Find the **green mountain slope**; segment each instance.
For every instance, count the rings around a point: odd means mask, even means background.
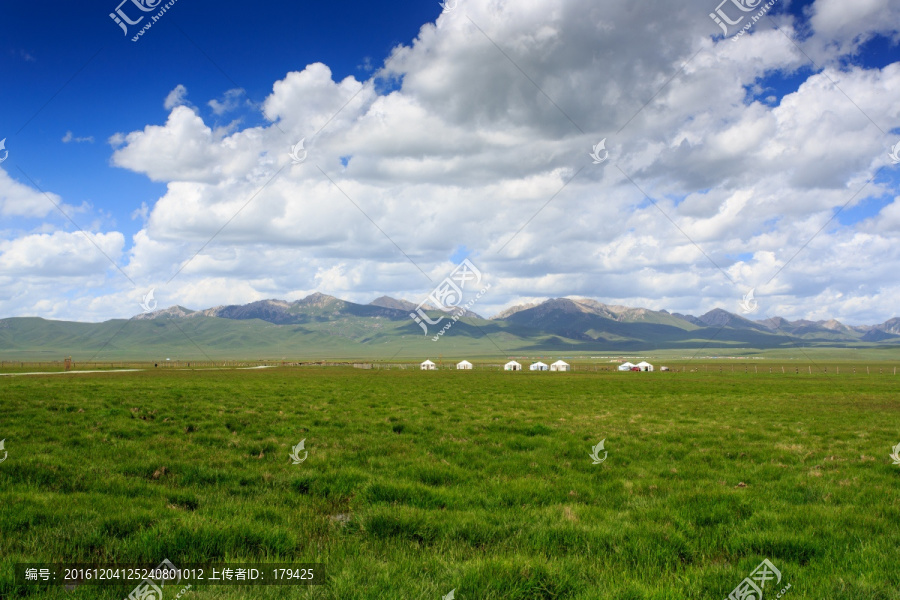
[[[266,300],[240,306],[225,306],[199,311],[175,307],[122,320],[93,323],[63,322],[31,317],[0,319],[0,359],[56,360],[69,355],[80,361],[155,360],[215,360],[229,358],[281,360],[335,358],[391,358],[457,356],[504,356],[532,352],[619,352],[670,349],[732,348],[789,349],[796,346],[862,348],[900,346],[900,320],[894,319],[878,326],[848,327],[835,321],[817,322],[774,319],[757,322],[717,309],[699,317],[676,315],[663,311],[605,305],[591,300],[555,299],[511,309],[492,320],[469,315],[454,322],[444,312],[428,311],[428,317],[441,323],[429,326],[428,336],[409,316],[409,303],[381,297],[377,304],[362,305],[319,294],[293,302]],[[441,335],[437,333],[449,323],[451,327]]]

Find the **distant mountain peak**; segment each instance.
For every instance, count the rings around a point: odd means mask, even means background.
[[[699,321],[708,326],[715,327],[724,327],[741,317],[719,308],[714,308],[698,318]],[[745,321],[747,319],[740,319]]]
[[[889,334],[894,335],[900,335],[900,318],[893,318],[879,325],[875,326],[875,328]]]
[[[181,306],[176,305],[163,309],[161,309],[147,313],[141,313],[132,317],[133,320],[150,320],[160,318],[183,318],[193,316],[199,314],[197,311],[194,311]]]
[[[598,316],[620,322],[647,321],[662,318],[671,320],[672,315],[664,311],[654,311],[650,309],[638,307],[638,308],[619,305],[608,305],[589,298],[551,298],[541,302],[518,305],[505,310],[494,316],[493,320],[503,320],[524,311],[534,310],[542,314],[554,311],[560,311],[571,314],[581,313]]]
[[[832,319],[821,323],[822,327],[830,330],[839,331],[848,331],[851,329],[839,321],[834,319]]]
[[[311,306],[321,307],[336,301],[342,301],[335,297],[317,292],[315,292],[297,302],[297,304]]]

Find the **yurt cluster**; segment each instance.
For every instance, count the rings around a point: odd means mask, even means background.
[[[654,366],[646,361],[642,361],[642,362],[635,364],[628,362],[623,363],[618,366],[618,371],[647,371],[651,372],[654,371]],[[664,367],[663,370],[669,370]]]
[[[529,371],[551,371],[566,372],[571,370],[571,366],[563,360],[559,360],[549,365],[539,361],[534,363],[529,366]],[[640,363],[634,364],[630,362],[625,362],[617,366],[617,371],[636,371],[651,372],[655,370],[654,365],[642,360]],[[507,363],[503,367],[505,371],[520,371],[524,370],[523,365],[513,359]],[[466,359],[456,364],[456,370],[473,370],[473,364]],[[437,365],[432,360],[426,360],[420,364],[421,370],[437,370]],[[668,371],[669,367],[662,367],[661,371]]]
[[[571,371],[570,365],[562,360],[559,360],[550,365],[539,361],[530,365],[529,370],[534,371]],[[522,365],[515,361],[510,361],[504,365],[504,370],[509,371],[523,371]],[[466,359],[456,364],[456,370],[469,370],[473,369],[473,364]],[[426,360],[420,364],[421,370],[436,370],[436,364],[430,360]]]

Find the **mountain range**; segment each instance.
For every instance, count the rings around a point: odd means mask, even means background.
[[[433,322],[443,317],[437,325],[429,325],[427,336],[410,315],[418,306],[411,302],[385,296],[363,305],[316,293],[298,301],[264,300],[242,305],[221,306],[197,311],[178,306],[100,323],[56,321],[30,317],[0,319],[0,355],[4,358],[29,358],[74,355],[84,359],[152,358],[171,355],[184,357],[275,358],[328,356],[339,357],[387,357],[411,354],[435,354],[508,355],[524,352],[642,351],[658,349],[836,347],[851,348],[900,347],[900,317],[873,326],[848,326],[836,321],[791,321],[778,317],[755,321],[717,308],[698,317],[648,309],[603,304],[591,299],[559,298],[511,307],[489,319],[469,311],[457,321],[426,305],[426,313]],[[450,328],[439,337],[438,332],[449,324]]]

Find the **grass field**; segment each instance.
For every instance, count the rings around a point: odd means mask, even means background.
[[[900,598],[897,558],[900,545],[900,468],[887,456],[900,439],[900,375],[820,374],[718,372],[715,367],[686,373],[525,373],[383,370],[340,368],[145,372],[0,378],[0,436],[9,454],[0,471],[0,597],[63,598],[123,598],[132,588],[79,587],[72,591],[14,585],[13,563],[46,561],[99,563],[300,562],[324,563],[330,583],[319,587],[193,587],[182,598],[439,599],[455,588],[455,599],[722,599],[767,558],[783,573],[780,586],[766,589],[766,600],[790,583],[785,599],[884,600]],[[303,438],[309,454],[303,464],[292,464],[288,452]],[[608,459],[596,466],[587,455],[604,438]]]

